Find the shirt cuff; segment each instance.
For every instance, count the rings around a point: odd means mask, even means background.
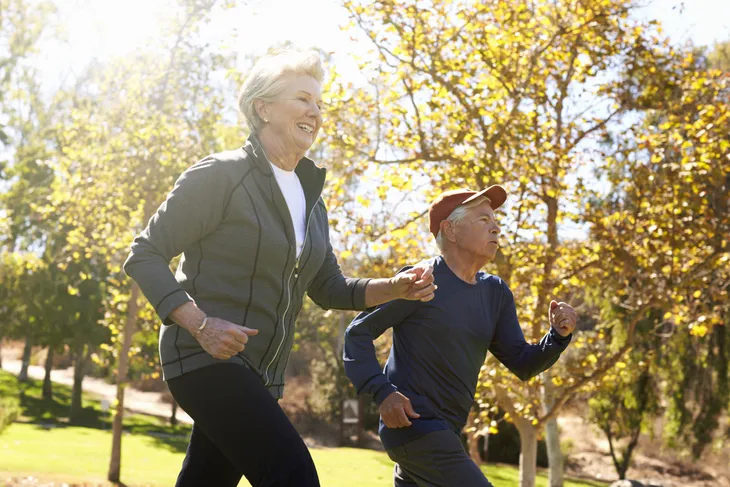
[[[385,384],[375,393],[374,398],[376,405],[379,407],[382,402],[391,394],[397,391],[397,388],[389,382]]]
[[[176,323],[169,316],[173,310],[182,305],[194,300],[181,288],[170,294],[163,299],[156,308],[156,312],[157,312],[164,325],[169,326]]]
[[[571,342],[573,334],[571,333],[570,335],[566,336],[565,337],[561,335],[551,326],[550,328],[550,332],[551,338],[556,341],[555,342],[564,346],[566,346]]]
[[[369,283],[372,279],[368,278],[359,278],[355,284],[353,292],[353,301],[354,309],[360,311],[366,310],[365,299],[365,294],[366,288]]]

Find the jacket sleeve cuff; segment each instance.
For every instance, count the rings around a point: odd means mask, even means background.
[[[566,336],[561,336],[551,325],[549,333],[551,337],[556,343],[560,345],[564,348],[568,346],[572,339],[573,334]]]
[[[371,279],[367,278],[358,279],[354,286],[353,291],[353,309],[360,311],[366,310],[365,298],[365,294],[366,288]]]
[[[165,326],[169,326],[175,323],[170,316],[173,310],[186,303],[194,300],[181,288],[172,292],[163,298],[160,303],[156,306],[155,310]]]
[[[397,389],[394,385],[389,382],[382,385],[379,390],[375,393],[374,398],[375,403],[379,407],[382,402],[392,393],[397,391]]]

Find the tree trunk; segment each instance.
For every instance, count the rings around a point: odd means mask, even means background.
[[[560,436],[557,419],[553,417],[546,422],[545,430],[546,432],[546,442],[549,466],[548,483],[549,487],[562,487],[564,483],[564,457],[561,450],[560,440]]]
[[[515,424],[520,435],[520,440],[521,450],[519,462],[519,472],[520,478],[519,487],[535,487],[536,477],[537,443],[537,429],[527,421],[520,418]]]
[[[18,382],[27,382],[29,379],[28,375],[28,371],[30,363],[32,348],[32,341],[30,336],[27,336],[26,339],[22,357],[22,362],[21,369],[18,376]]]
[[[0,369],[2,369],[2,339],[0,336]]]
[[[42,389],[42,395],[43,399],[48,400],[52,400],[53,395],[52,390],[51,373],[53,366],[54,348],[50,345],[48,348],[46,360],[45,365],[45,372],[43,384]]]
[[[339,447],[343,447],[345,444],[345,429],[344,416],[345,404],[343,398],[339,403],[340,408],[339,415],[338,445]]]
[[[484,438],[483,443],[482,457],[485,463],[488,459],[489,445],[489,439],[490,435],[489,428],[485,428]]]
[[[85,345],[83,338],[77,335],[76,340],[74,354],[74,379],[72,389],[72,393],[70,411],[70,418],[73,420],[79,417],[83,408],[83,404],[82,387],[85,374],[85,364],[86,360]]]
[[[480,466],[483,462],[479,446],[479,441],[480,435],[477,431],[473,433],[468,435],[468,453],[473,462]]]
[[[170,424],[173,426],[177,425],[178,423],[176,416],[178,405],[175,399],[173,397],[172,404],[172,410],[170,420]]]
[[[127,314],[124,327],[122,347],[119,356],[119,360],[117,378],[117,399],[116,412],[113,423],[112,434],[112,449],[109,469],[108,474],[108,480],[112,482],[120,482],[121,463],[121,450],[124,410],[124,396],[126,384],[128,379],[127,375],[129,363],[129,352],[132,336],[135,330],[138,310],[138,303],[139,287],[134,281],[131,286],[131,295],[128,303]]]
[[[619,476],[619,479],[623,480],[622,473],[622,461],[618,458],[616,449],[614,448],[614,444],[613,437],[611,433],[610,426],[606,426],[603,430],[608,442],[610,455],[616,471]]]
[[[479,427],[476,421],[478,414],[473,407],[468,417],[466,430],[470,432],[467,433],[467,450],[470,457],[477,465],[483,464],[479,449]]]
[[[364,396],[361,394],[357,399],[357,446],[361,448],[365,447],[365,408],[367,404]],[[342,355],[340,353],[340,358]]]
[[[340,394],[339,407],[339,432],[338,446],[343,447],[346,441],[345,434],[346,436],[346,427],[344,421],[345,401],[347,398],[347,394]],[[337,341],[336,345],[338,357],[342,357],[344,348],[344,334],[346,327],[344,313],[340,313],[339,326],[339,332],[336,339]]]
[[[564,483],[564,457],[561,448],[560,435],[558,426],[557,417],[555,416],[546,422],[545,431],[549,467],[548,482],[548,487],[562,487]],[[546,415],[555,405],[554,390],[551,371],[547,370],[544,374],[543,402]]]
[[[641,427],[638,427],[635,432],[628,445],[624,453],[622,460],[622,464],[619,472],[619,479],[623,480],[626,479],[626,474],[630,466],[633,452],[638,443],[639,436],[641,431]]]

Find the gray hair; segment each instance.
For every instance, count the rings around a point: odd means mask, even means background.
[[[486,201],[491,203],[489,199],[485,196],[481,196],[463,205],[457,206],[445,220],[455,224],[461,221],[465,216],[469,209],[477,207]],[[444,239],[442,230],[440,228],[436,238],[436,242],[439,250],[444,251]]]
[[[322,84],[324,77],[324,69],[319,54],[314,50],[304,51],[292,49],[284,49],[264,55],[256,62],[241,88],[238,98],[238,106],[241,114],[252,133],[257,133],[262,123],[262,119],[257,112],[253,101],[257,99],[267,102],[273,102],[283,91],[285,86],[284,75],[289,74],[309,75]]]

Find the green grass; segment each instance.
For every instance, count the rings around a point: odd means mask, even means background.
[[[53,401],[42,399],[42,381],[32,380],[26,383],[19,383],[13,374],[0,370],[0,397],[20,396],[21,415],[17,420],[22,423],[32,423],[49,427],[60,427],[75,426],[104,431],[111,429],[112,416],[110,412],[102,412],[100,398],[88,393],[83,393],[82,408],[76,417],[70,419],[71,387],[53,383]],[[184,452],[187,444],[187,437],[190,433],[190,426],[183,424],[174,427],[157,417],[139,414],[126,414],[124,421],[124,431],[133,434],[145,435],[155,439],[159,446],[167,448],[174,452]]]
[[[40,397],[40,382],[32,382],[27,385],[21,403],[23,410],[20,422],[10,425],[0,436],[0,479],[11,477],[20,478],[32,475],[44,481],[104,485],[111,447],[110,419],[102,413],[97,400],[90,396],[85,396],[83,413],[72,421],[68,417],[70,394],[69,388],[54,384],[54,402],[43,401]],[[189,426],[169,427],[157,418],[141,415],[134,415],[125,420],[125,432],[122,444],[122,481],[128,486],[168,486],[173,484],[183,460]],[[392,461],[382,452],[349,448],[323,449],[311,450],[323,487],[378,487],[392,485]],[[490,465],[483,470],[496,487],[510,487],[518,485],[518,470],[513,466]],[[0,395],[17,395],[19,386],[14,376],[0,371]],[[601,486],[605,484],[587,482],[567,481],[566,487]],[[537,486],[547,486],[546,475],[539,475]],[[239,486],[248,486],[244,479]]]
[[[10,426],[0,438],[0,478],[11,476],[21,477],[29,475],[66,482],[103,483],[108,470],[111,447],[111,432],[92,428],[71,426],[48,429],[39,425],[17,423]],[[122,481],[128,485],[173,485],[176,471],[180,466],[183,454],[164,447],[153,437],[141,434],[129,434],[122,437]]]

